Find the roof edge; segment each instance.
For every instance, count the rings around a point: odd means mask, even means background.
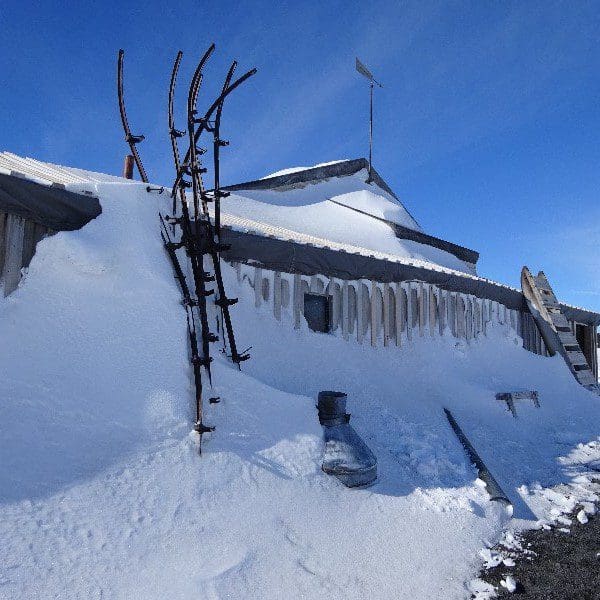
[[[392,221],[376,216],[354,207],[348,206],[329,198],[330,202],[384,223],[391,227],[397,238],[412,241],[442,250],[451,254],[461,260],[476,266],[479,259],[479,252],[454,243],[450,242],[438,237],[400,225]]]
[[[322,180],[333,177],[349,176],[354,174],[363,169],[369,169],[369,164],[366,158],[358,158],[310,168],[287,174],[225,186],[223,189],[231,191],[244,190],[267,190],[296,184]],[[371,168],[372,181],[399,202],[399,199],[374,168]]]
[[[0,173],[0,212],[16,215],[24,219],[44,226],[55,231],[69,231],[79,229],[102,213],[102,207],[98,197],[93,194],[79,193],[71,191],[59,186],[49,186],[27,179]]]

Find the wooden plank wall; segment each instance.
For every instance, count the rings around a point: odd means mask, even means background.
[[[255,307],[268,307],[277,321],[288,321],[296,330],[303,327],[304,294],[308,292],[329,295],[331,304],[331,332],[348,340],[354,338],[358,344],[368,343],[373,346],[400,346],[418,337],[453,336],[467,342],[489,334],[492,327],[501,327],[514,333],[515,337],[523,337],[523,346],[541,355],[546,351],[538,331],[522,314],[496,302],[461,293],[451,292],[423,282],[409,281],[387,284],[364,280],[350,281],[316,275],[310,277],[270,271],[242,264],[234,264],[240,282],[247,281],[254,289]]]
[[[3,295],[7,296],[16,289],[21,278],[22,269],[28,267],[34,254],[37,243],[44,237],[54,232],[41,225],[24,219],[18,215],[2,213],[0,211],[0,286]]]
[[[596,379],[598,380],[599,371],[598,358],[598,338],[597,327],[573,321],[569,321],[569,322],[573,335],[577,336],[577,326],[579,325],[584,327],[584,341],[581,348]]]
[[[520,325],[519,334],[523,341],[523,347],[530,352],[544,356],[549,356],[544,340],[543,340],[533,317],[529,312],[520,312]]]

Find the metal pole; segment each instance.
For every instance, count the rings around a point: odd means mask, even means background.
[[[370,116],[369,139],[369,172],[367,182],[369,184],[372,180],[372,152],[373,130],[373,91],[374,85],[372,81],[370,84]]]

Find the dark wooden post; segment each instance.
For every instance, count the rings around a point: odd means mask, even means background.
[[[133,179],[134,157],[129,154],[125,156],[123,170],[123,177],[127,179]]]

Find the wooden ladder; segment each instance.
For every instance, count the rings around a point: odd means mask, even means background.
[[[533,280],[541,298],[544,307],[547,311],[560,340],[562,347],[558,348],[577,381],[583,386],[596,392],[600,392],[600,387],[576,338],[567,319],[562,312],[560,305],[544,273],[540,271],[537,276],[533,276]]]

